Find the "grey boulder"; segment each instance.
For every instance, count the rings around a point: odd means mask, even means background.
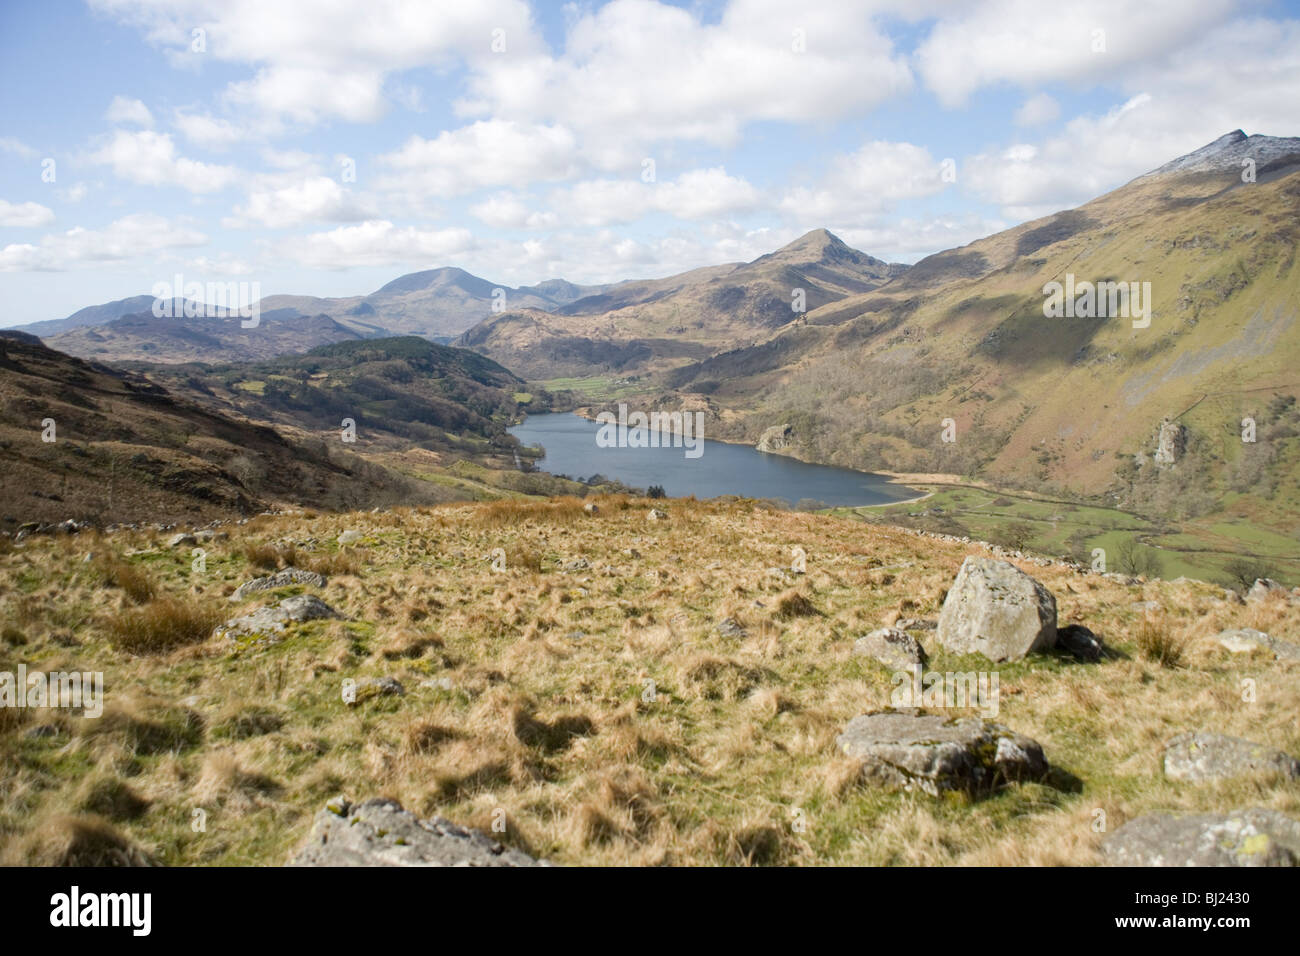
[[[316,815],[308,841],[289,862],[290,866],[493,866],[521,867],[550,865],[517,850],[507,848],[480,831],[464,828],[438,817],[422,821],[393,800],[372,799],[359,804],[349,804],[346,800],[334,799]]]
[[[975,717],[953,718],[904,709],[868,713],[854,718],[836,739],[837,747],[847,756],[861,760],[864,780],[890,789],[919,790],[935,797],[948,791],[963,791],[974,795],[989,792],[1010,781],[1039,780],[1050,770],[1039,743],[997,724]]]
[[[1291,779],[1300,777],[1300,763],[1282,751],[1240,738],[1203,732],[1181,734],[1171,739],[1166,745],[1163,762],[1165,775],[1172,780],[1199,782],[1229,779],[1242,776],[1280,774]]]
[[[215,636],[242,643],[273,643],[282,638],[289,623],[298,623],[316,619],[339,618],[340,614],[324,602],[312,595],[296,595],[283,600],[273,607],[263,607],[225,622],[216,629]]]
[[[957,653],[978,653],[995,662],[1021,659],[1031,652],[1055,646],[1057,638],[1055,598],[1041,583],[1007,562],[970,555],[965,560],[945,600],[938,621],[937,638],[944,647]]]
[[[1226,813],[1213,813],[1177,816],[1169,813],[1149,813],[1129,821],[1104,840],[1100,850],[1110,865],[1166,867],[1181,866],[1251,867],[1262,866],[1296,866],[1300,861],[1300,822],[1273,810],[1254,808]]]
[[[923,665],[925,661],[925,653],[921,645],[902,628],[896,626],[878,629],[858,639],[854,645],[854,654],[870,657],[888,668],[896,670],[910,670],[917,666]]]

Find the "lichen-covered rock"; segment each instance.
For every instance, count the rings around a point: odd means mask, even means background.
[[[316,815],[308,841],[289,862],[289,866],[528,866],[549,865],[517,850],[507,848],[480,831],[464,828],[438,817],[422,821],[393,800],[373,799],[355,805],[337,797]]]
[[[1210,733],[1196,732],[1180,734],[1167,742],[1164,755],[1164,772],[1169,779],[1196,782],[1220,780],[1243,776],[1279,774],[1289,778],[1300,778],[1300,762],[1280,750],[1240,738]]]
[[[275,607],[262,607],[246,614],[227,621],[215,630],[214,636],[241,643],[274,643],[283,637],[289,623],[328,618],[340,618],[340,614],[324,602],[312,595],[296,595],[282,600]]]
[[[1237,628],[1222,631],[1216,637],[1216,641],[1227,650],[1233,653],[1251,653],[1269,641],[1269,636],[1264,632],[1251,628]]]
[[[251,580],[240,586],[231,597],[230,601],[239,601],[251,594],[299,584],[320,588],[325,587],[327,582],[325,577],[321,574],[292,567],[287,567],[273,574]]]
[[[1295,866],[1300,864],[1300,822],[1273,810],[1252,808],[1233,812],[1177,816],[1167,813],[1149,813],[1129,821],[1104,840],[1101,849],[1107,863],[1119,866]]]
[[[995,662],[1021,659],[1032,651],[1053,647],[1057,639],[1055,598],[1043,585],[1008,562],[976,556],[967,556],[943,604],[938,623],[937,638],[945,648],[958,653],[979,653]]]
[[[1010,781],[1040,780],[1050,769],[1039,743],[993,722],[973,717],[956,718],[922,713],[912,708],[869,713],[853,718],[835,741],[843,754],[861,760],[863,777],[870,782],[893,789],[918,790],[936,796],[947,791],[963,791],[973,794],[987,793]]]
[[[406,693],[404,686],[397,680],[390,676],[376,678],[372,677],[364,678],[355,682],[352,688],[352,692],[345,698],[345,702],[351,707],[374,698],[382,696],[402,696]]]
[[[908,670],[924,664],[926,657],[923,647],[902,628],[895,626],[875,630],[857,640],[854,645],[854,655],[869,656],[886,667],[896,670]]]

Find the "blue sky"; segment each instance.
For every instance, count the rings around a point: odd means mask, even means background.
[[[0,7],[0,285],[7,325],[61,317],[83,306],[149,291],[159,281],[257,281],[263,294],[362,295],[405,272],[452,264],[508,286],[561,277],[582,283],[661,275],[718,262],[751,259],[820,226],[881,259],[908,262],[1092,197],[1230,130],[1300,135],[1300,11],[1296,4],[1229,0],[1031,2],[1027,0],[831,0],[736,0],[706,3],[369,0],[325,5],[293,0],[54,0]]]

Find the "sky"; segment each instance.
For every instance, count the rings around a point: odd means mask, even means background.
[[[878,259],[906,262],[1083,202],[1230,131],[1300,136],[1300,1],[1182,0],[1043,2],[1039,0],[741,0],[671,3],[654,0],[560,3],[514,0],[57,0],[0,2],[0,327],[63,317],[79,308],[150,291],[159,282],[256,282],[262,294],[360,295],[415,270],[454,265],[507,287],[561,277],[582,284],[661,276],[721,262],[750,260],[822,226]]]

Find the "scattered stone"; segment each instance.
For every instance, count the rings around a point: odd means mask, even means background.
[[[345,702],[350,706],[354,706],[367,700],[382,696],[404,696],[405,688],[399,681],[390,676],[375,678],[363,678],[355,682],[353,697]]]
[[[906,631],[919,630],[935,630],[938,625],[937,620],[930,619],[908,618],[900,618],[896,621],[894,626]]]
[[[580,557],[570,561],[563,565],[563,570],[569,572],[583,571],[590,569],[590,563],[584,558]]]
[[[963,791],[973,794],[988,793],[1008,781],[1039,780],[1050,770],[1039,743],[989,721],[976,717],[952,718],[940,715],[925,715],[913,708],[869,713],[853,718],[835,741],[844,754],[861,760],[864,779],[893,789],[920,790],[936,797],[945,791]]]
[[[1087,627],[1076,623],[1057,629],[1057,646],[1080,660],[1087,662],[1098,662],[1105,653],[1103,642]]]
[[[1167,742],[1164,757],[1164,771],[1167,778],[1197,783],[1234,778],[1243,776],[1279,774],[1292,779],[1300,777],[1300,762],[1282,751],[1240,738],[1204,732],[1182,733]]]
[[[1216,637],[1217,642],[1232,653],[1248,653],[1253,651],[1270,640],[1269,635],[1261,631],[1251,628],[1238,628],[1221,631]]]
[[[1126,823],[1104,840],[1101,849],[1109,864],[1121,866],[1300,866],[1300,822],[1273,810],[1252,808],[1228,813],[1214,813],[1180,816],[1162,812],[1145,814]]]
[[[197,544],[197,538],[194,534],[186,533],[178,533],[170,538],[167,543],[167,548],[175,548],[183,546],[189,546]]]
[[[348,546],[356,543],[362,540],[364,536],[358,531],[349,529],[342,532],[337,538],[337,542],[340,547]]]
[[[354,805],[341,798],[336,798],[317,814],[307,843],[288,863],[292,866],[528,866],[549,865],[517,850],[505,847],[482,832],[461,827],[440,817],[421,820],[393,800],[373,799]]]
[[[665,511],[658,509],[650,509],[647,516],[649,521],[666,521],[669,517]]]
[[[241,643],[275,643],[283,637],[288,623],[325,618],[340,618],[340,614],[324,602],[312,595],[297,595],[283,600],[273,607],[260,607],[249,613],[232,619],[219,626],[214,632],[214,636]]]
[[[328,580],[321,574],[291,567],[287,567],[271,575],[254,579],[240,586],[230,597],[230,601],[239,601],[250,594],[298,584],[306,585],[318,588],[324,588]]]
[[[895,670],[911,670],[924,664],[926,657],[923,647],[902,628],[896,626],[878,629],[858,639],[854,645],[854,654],[871,657],[886,667]]]
[[[1256,580],[1245,596],[1247,601],[1262,601],[1274,596],[1288,597],[1289,593],[1280,583],[1268,578],[1263,578]]]
[[[600,511],[599,506],[593,502],[586,502],[583,507],[584,512],[589,515],[597,515]]]
[[[1033,651],[1054,647],[1057,636],[1055,599],[1046,587],[1008,562],[975,556],[967,556],[944,602],[938,622],[937,637],[942,646],[957,653],[979,653],[995,662],[1020,659]]]
[[[717,624],[718,633],[727,638],[740,639],[746,637],[748,634],[747,630],[733,617],[727,617]]]

